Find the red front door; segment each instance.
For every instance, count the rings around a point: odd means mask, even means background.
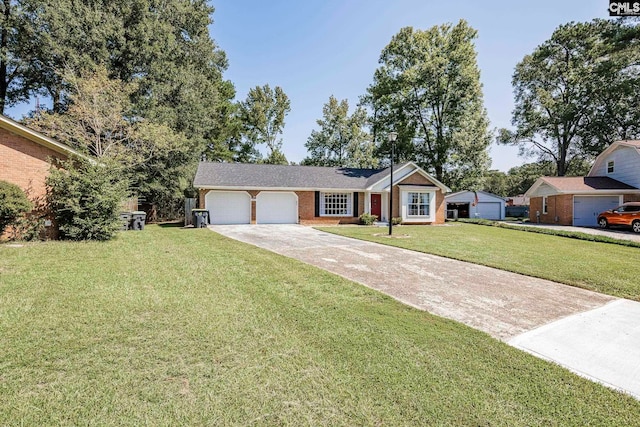
[[[372,215],[376,215],[380,220],[381,216],[381,194],[371,194],[371,213]]]

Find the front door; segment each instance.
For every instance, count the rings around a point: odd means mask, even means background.
[[[381,194],[371,194],[371,213],[372,215],[376,215],[380,220],[381,218]]]

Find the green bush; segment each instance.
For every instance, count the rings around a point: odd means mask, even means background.
[[[402,222],[402,217],[393,217],[392,220],[392,225],[400,225]]]
[[[32,204],[28,199],[25,193],[21,188],[14,184],[3,181],[0,181],[0,234],[1,236],[7,227],[7,226],[12,225],[23,215],[32,209]]]
[[[63,162],[62,168],[52,167],[47,182],[47,199],[59,227],[60,238],[72,240],[110,240],[120,228],[119,210],[122,201],[127,195],[127,183],[116,168],[108,164],[93,164],[85,160]]]
[[[367,213],[364,213],[359,216],[360,224],[365,225],[372,225],[378,218],[378,216]]]

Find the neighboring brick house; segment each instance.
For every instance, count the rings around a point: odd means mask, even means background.
[[[640,201],[640,141],[616,141],[597,157],[587,177],[540,177],[525,194],[530,200],[530,221],[551,224],[582,226],[597,226],[597,217],[599,213],[616,207],[625,202]]]
[[[377,216],[382,221],[388,221],[390,169],[364,169],[348,168],[200,162],[193,186],[199,190],[199,205],[209,211],[212,224],[319,223],[357,223],[360,215],[366,212]],[[450,189],[411,162],[394,166],[394,189],[392,209],[392,217],[401,217],[403,223],[421,224],[444,223],[445,218],[444,194]]]
[[[0,114],[0,179],[17,185],[26,192],[30,199],[35,200],[43,197],[46,193],[45,180],[49,172],[51,158],[65,160],[72,155],[81,156],[78,152],[63,144],[26,127]]]

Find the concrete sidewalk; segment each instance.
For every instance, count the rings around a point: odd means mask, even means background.
[[[406,304],[468,325],[533,354],[558,363],[577,373],[640,397],[640,304],[553,282],[450,259],[330,234],[299,225],[230,225],[226,226],[209,226],[212,230],[224,235],[316,266],[385,293]]]
[[[640,400],[640,302],[619,299],[599,308],[567,317],[518,336],[508,341],[509,344],[542,358],[555,362],[580,375],[614,388],[624,391]]]

